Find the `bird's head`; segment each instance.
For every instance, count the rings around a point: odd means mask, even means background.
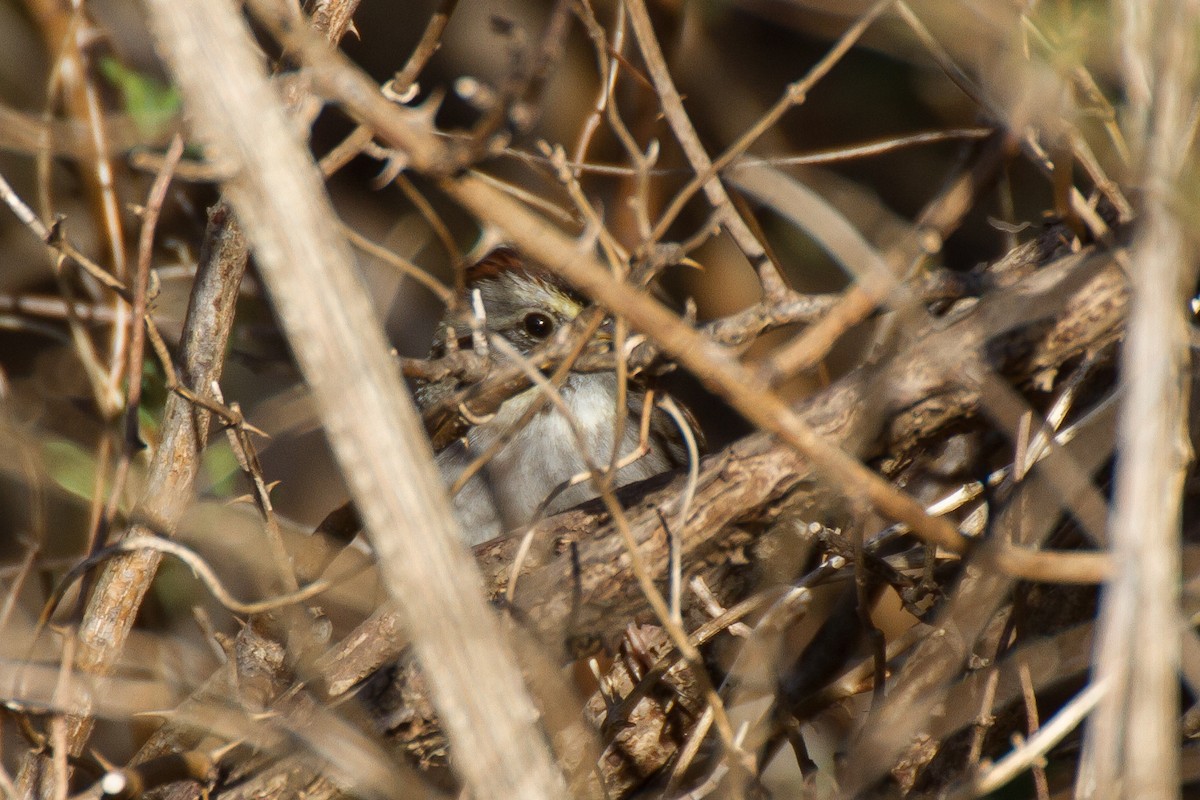
[[[465,280],[467,313],[473,312],[474,294],[478,292],[488,332],[503,337],[521,353],[527,354],[568,325],[589,305],[588,301],[553,274],[528,263],[513,249],[505,247],[493,251],[466,271]],[[461,323],[454,329],[461,349],[470,349],[470,331]],[[448,318],[439,329],[435,346],[444,346],[446,332],[453,319]],[[598,337],[603,338],[606,332],[602,330]]]

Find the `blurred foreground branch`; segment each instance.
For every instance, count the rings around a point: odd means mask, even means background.
[[[458,531],[412,402],[392,361],[318,173],[262,72],[247,27],[230,2],[215,2],[203,8],[166,1],[150,3],[156,37],[181,86],[199,138],[229,162],[231,176],[223,187],[245,228],[286,330],[317,402],[330,439],[370,535],[391,595],[400,603],[408,630],[429,676],[434,699],[462,753],[455,766],[476,797],[561,797],[561,775],[544,745],[521,676],[476,588],[478,580],[457,538]],[[481,681],[475,667],[490,664],[488,681]]]

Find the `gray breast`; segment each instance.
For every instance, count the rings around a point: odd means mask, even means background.
[[[473,545],[528,525],[538,516],[555,514],[598,496],[589,480],[564,488],[563,484],[587,470],[586,451],[595,465],[606,469],[611,457],[614,431],[612,405],[615,394],[615,376],[610,373],[571,376],[561,392],[576,425],[550,405],[540,410],[521,431],[512,434],[502,449],[454,498],[454,507],[467,542]],[[438,464],[449,486],[469,463],[499,439],[525,412],[538,390],[532,389],[507,401],[493,419],[470,430],[466,443],[460,440],[438,454]],[[655,436],[649,453],[618,471],[616,486],[622,486],[670,470],[672,463]],[[622,457],[634,452],[638,445],[638,418],[629,416],[619,450]]]

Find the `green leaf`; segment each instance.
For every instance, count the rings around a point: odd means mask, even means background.
[[[85,500],[91,500],[95,485],[96,467],[92,454],[73,442],[57,439],[43,442],[43,456],[47,472],[53,481],[67,492]]]
[[[202,468],[210,484],[212,494],[219,497],[231,495],[234,490],[236,477],[242,472],[240,466],[227,440],[219,440],[212,443],[205,451],[202,457]]]
[[[100,72],[121,94],[125,109],[143,136],[149,136],[162,129],[181,112],[182,104],[180,92],[176,86],[166,85],[151,77],[130,69],[111,56],[104,56],[99,61]]]

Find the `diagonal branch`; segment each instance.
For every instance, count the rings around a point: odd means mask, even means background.
[[[1121,328],[1127,291],[1121,270],[1114,263],[1099,269],[1094,261],[1071,254],[977,305],[973,313],[942,329],[933,328],[880,367],[859,369],[805,402],[797,413],[817,431],[860,457],[875,456],[881,421],[903,410],[890,431],[894,448],[903,448],[908,437],[926,436],[979,410],[979,396],[969,391],[947,392],[948,380],[934,351],[974,349],[1006,331],[1016,311],[1047,304],[1049,315],[1065,295],[1064,314],[1027,350],[1009,352],[1007,363],[992,364],[1019,382],[1029,382],[1048,362],[1062,363],[1108,343]],[[521,617],[543,641],[593,642],[618,632],[626,620],[646,611],[646,602],[623,559],[624,544],[602,510],[595,504],[542,521],[534,530],[534,545],[523,562],[514,604]],[[722,561],[722,553],[743,553],[748,541],[735,533],[738,524],[790,514],[803,519],[827,516],[842,503],[837,490],[820,481],[814,464],[769,435],[760,432],[703,461],[689,516],[672,527],[679,540],[685,574]],[[395,611],[384,610],[367,622],[322,661],[330,693],[338,695],[401,651],[403,644],[384,632],[396,627]],[[628,513],[628,524],[656,581],[666,578],[669,539],[662,534],[661,519],[675,516],[684,476],[664,488],[647,493],[633,487],[622,494],[640,499]],[[522,536],[517,535],[481,545],[475,551],[492,598],[503,599]],[[1037,248],[1024,248],[1018,255],[1037,259]]]
[[[404,388],[323,186],[322,178],[264,75],[249,30],[231,1],[196,4],[155,0],[149,3],[154,34],[184,93],[199,139],[230,164],[224,190],[254,245],[258,263],[318,406],[335,453],[372,540],[389,592],[403,608],[406,625],[458,754],[456,770],[477,798],[562,798],[564,781],[546,746],[513,656],[504,646],[478,588],[479,578],[457,538],[459,533],[412,401]],[[486,680],[478,673],[480,664],[489,665]],[[282,25],[300,22],[285,16]]]

